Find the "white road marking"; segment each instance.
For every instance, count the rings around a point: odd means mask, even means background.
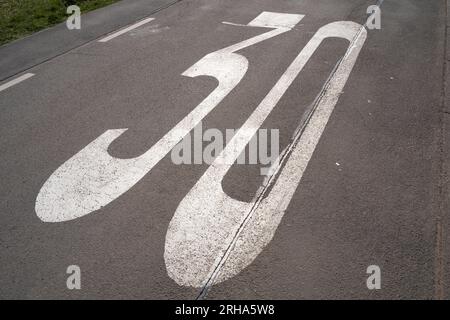
[[[267,12],[262,12],[259,16],[246,25],[224,21],[223,24],[235,26],[263,27],[266,28],[276,28],[274,29],[284,28],[293,29],[304,17],[304,15],[283,13]]]
[[[123,34],[139,27],[155,19],[156,18],[148,18],[143,20],[142,20],[130,26],[120,30],[103,38],[97,42],[106,42],[111,40]]]
[[[258,27],[277,28],[293,28],[303,19],[304,15],[281,13],[267,12],[263,12],[248,24],[248,26]]]
[[[132,159],[119,159],[110,156],[107,151],[109,145],[128,129],[118,129],[108,130],[58,168],[43,185],[36,199],[35,210],[39,218],[45,222],[58,222],[72,220],[83,216],[103,207],[127,191],[149,172],[163,157],[237,86],[247,71],[248,67],[248,60],[243,56],[234,52],[258,43],[290,30],[287,26],[283,26],[209,54],[181,74],[188,77],[209,76],[218,79],[218,86],[202,102],[144,154]],[[277,17],[279,24],[279,17],[283,14],[272,13],[272,17]],[[293,24],[293,17],[289,14],[289,25]],[[302,19],[303,15],[297,15],[298,22]],[[258,23],[255,18],[253,25],[258,27]]]
[[[164,257],[169,276],[180,285],[194,287],[206,287],[233,277],[252,262],[271,240],[298,185],[352,69],[366,38],[366,30],[358,23],[341,21],[329,24],[319,30],[300,53],[268,94],[213,163],[180,203],[171,221],[167,232]],[[280,173],[280,164],[269,182],[273,187],[267,197],[257,194],[252,202],[242,202],[229,197],[223,190],[221,185],[223,178],[231,166],[273,109],[324,39],[331,37],[345,38],[351,42],[349,48],[326,87],[319,97],[318,102],[306,125],[298,134],[289,151],[284,153],[285,165]]]
[[[0,92],[9,88],[17,84],[30,78],[35,75],[32,73],[27,73],[14,79],[4,84],[0,85]]]
[[[249,25],[247,24],[248,25],[235,23],[225,21],[221,22],[224,24],[233,26],[246,27]]]

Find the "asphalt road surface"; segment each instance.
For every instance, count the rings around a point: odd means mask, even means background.
[[[450,249],[447,172],[450,157],[448,81],[448,6],[445,0],[263,0],[233,1],[209,0],[154,1],[126,0],[82,16],[82,30],[69,30],[62,24],[0,48],[0,298],[76,299],[85,298],[202,299],[413,299],[450,298]],[[204,131],[234,129],[234,137],[212,163],[175,164],[171,152],[191,132],[200,128]],[[280,159],[264,177],[261,164],[230,164],[242,153],[251,137],[262,129],[279,130]],[[81,289],[69,290],[67,268],[74,264],[81,269]],[[380,29],[371,29],[366,8],[376,4],[381,11]],[[381,288],[369,290],[367,267],[379,266]]]

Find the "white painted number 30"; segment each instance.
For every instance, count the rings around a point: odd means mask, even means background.
[[[354,22],[338,21],[320,28],[295,59],[213,163],[180,203],[167,230],[164,257],[169,276],[180,285],[198,287],[218,283],[234,276],[251,263],[271,240],[298,185],[365,41],[367,33],[364,27]],[[291,30],[305,16],[296,14],[264,12],[245,26],[268,28],[272,30],[209,54],[181,74],[188,77],[211,76],[218,80],[218,86],[183,119],[144,154],[133,159],[119,159],[110,156],[107,151],[109,145],[128,129],[113,129],[105,132],[59,167],[43,185],[37,197],[35,208],[38,217],[45,222],[62,222],[82,217],[107,205],[134,186],[142,178],[239,84],[248,70],[248,60],[236,52]],[[287,156],[277,162],[273,172],[279,172],[270,179],[271,191],[263,197],[258,193],[252,202],[241,202],[230,197],[221,189],[221,182],[232,164],[249,142],[309,60],[323,40],[331,37],[347,39],[351,44],[327,83],[325,93],[320,96],[305,125]]]

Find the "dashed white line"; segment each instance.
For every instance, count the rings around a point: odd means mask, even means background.
[[[142,20],[130,26],[120,30],[101,39],[101,40],[98,41],[103,43],[111,40],[125,33],[141,26],[155,19],[153,18],[149,18]]]
[[[0,85],[0,92],[9,88],[17,84],[30,78],[35,75],[32,73],[27,73],[23,75],[8,82],[2,85]]]

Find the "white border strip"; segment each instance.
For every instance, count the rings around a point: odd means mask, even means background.
[[[21,82],[30,78],[35,75],[32,73],[27,73],[23,75],[6,83],[2,85],[0,85],[0,92],[9,88]]]
[[[120,30],[98,41],[99,42],[106,42],[119,36],[125,33],[141,26],[155,19],[156,18],[149,18],[142,20],[130,26]]]

